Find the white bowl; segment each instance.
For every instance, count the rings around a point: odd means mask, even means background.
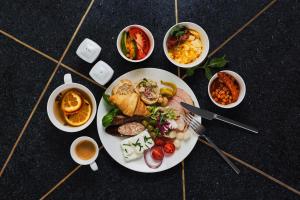
[[[117,38],[117,43],[116,43],[119,54],[126,60],[131,62],[135,62],[135,63],[144,61],[145,60],[152,54],[154,47],[154,39],[152,34],[146,27],[139,25],[128,25],[130,26],[125,27],[119,34]],[[137,60],[130,59],[126,57],[123,53],[121,49],[121,40],[122,34],[124,31],[128,31],[128,30],[133,27],[137,27],[141,29],[145,32],[149,39],[150,44],[150,48],[148,53],[143,59]]]
[[[169,60],[171,62],[175,65],[179,67],[186,68],[191,68],[198,65],[204,61],[208,54],[209,50],[209,41],[207,33],[205,32],[203,28],[196,24],[191,22],[183,22],[176,24],[169,29],[165,35],[163,42],[163,46],[164,52],[166,56]],[[188,29],[192,29],[195,30],[200,33],[201,41],[203,45],[204,49],[200,56],[193,62],[188,64],[182,64],[177,62],[171,58],[169,57],[166,43],[172,29],[179,25],[184,26],[188,28]]]
[[[230,75],[236,79],[236,80],[239,85],[240,91],[238,99],[236,102],[230,104],[224,105],[217,103],[212,97],[210,92],[210,88],[213,81],[218,77],[217,73],[215,73],[213,77],[209,80],[208,89],[208,93],[210,98],[213,103],[219,107],[224,108],[231,108],[235,107],[241,103],[245,96],[246,92],[246,88],[245,83],[243,79],[240,75],[235,72],[228,70],[224,70],[220,72],[224,72]]]
[[[47,105],[47,113],[50,120],[54,126],[63,131],[68,132],[77,132],[82,130],[88,127],[92,122],[95,117],[97,109],[97,106],[96,101],[94,96],[90,90],[84,86],[80,84],[72,82],[71,74],[65,74],[64,79],[64,84],[63,84],[55,89],[51,94],[48,100]],[[64,124],[57,116],[54,112],[54,106],[56,97],[62,92],[74,88],[83,91],[89,98],[92,104],[92,112],[90,117],[88,121],[84,124],[80,126],[75,127],[67,125]]]

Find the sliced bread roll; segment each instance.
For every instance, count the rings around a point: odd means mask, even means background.
[[[130,80],[124,79],[125,80],[120,80],[120,82],[114,87],[112,91],[112,95],[117,95],[115,94],[121,95],[125,95],[130,94],[134,92],[134,88],[133,84]]]

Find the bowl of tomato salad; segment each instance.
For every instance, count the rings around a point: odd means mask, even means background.
[[[139,62],[143,61],[149,57],[152,53],[154,48],[154,39],[152,34],[146,27],[139,25],[132,25],[125,27],[119,34],[117,40],[117,47],[118,51],[123,58],[128,61],[133,62]]]

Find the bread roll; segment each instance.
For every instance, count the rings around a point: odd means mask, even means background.
[[[117,95],[115,94],[123,95],[130,94],[134,92],[134,88],[133,84],[130,80],[124,79],[125,80],[120,80],[120,82],[114,87],[112,91],[112,95]]]
[[[139,99],[139,95],[135,93],[131,93],[131,94],[122,95],[118,94],[112,95],[110,98],[110,102],[117,106],[122,112],[123,114],[131,117],[132,116],[133,116],[137,106]]]

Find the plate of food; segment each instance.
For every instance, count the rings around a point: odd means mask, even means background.
[[[97,127],[100,139],[104,147],[110,156],[117,162],[127,168],[138,172],[151,173],[167,170],[177,165],[189,155],[197,142],[198,136],[190,130],[184,120],[184,118],[188,111],[181,107],[180,102],[184,102],[199,107],[199,104],[191,88],[181,79],[177,76],[165,70],[153,68],[143,68],[131,71],[117,78],[106,90],[100,102],[97,113]],[[200,116],[198,121],[202,122]]]

